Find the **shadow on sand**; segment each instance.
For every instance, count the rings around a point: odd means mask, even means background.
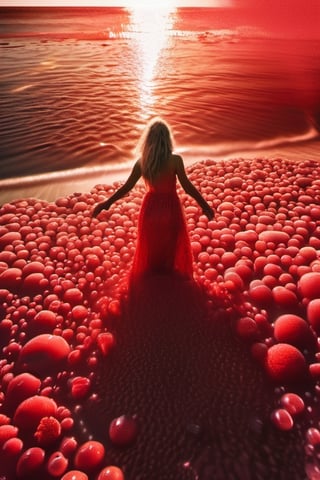
[[[115,327],[117,346],[100,368],[98,386],[100,401],[94,411],[84,408],[87,423],[96,439],[106,443],[109,422],[114,418],[124,414],[137,415],[139,430],[135,443],[125,448],[116,447],[107,441],[106,454],[108,462],[123,467],[126,480],[185,480],[189,479],[212,480],[301,480],[305,479],[302,435],[298,427],[290,432],[280,432],[270,423],[270,414],[275,405],[274,391],[261,369],[251,358],[247,347],[234,335],[232,315],[217,305],[217,299],[209,299],[194,282],[185,281],[173,276],[158,276],[146,279],[135,286],[124,306],[123,314]]]

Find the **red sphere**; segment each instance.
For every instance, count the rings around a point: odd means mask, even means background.
[[[115,466],[108,466],[103,469],[100,473],[97,478],[97,480],[124,480],[124,475],[121,469]]]
[[[5,402],[7,407],[10,411],[14,411],[17,406],[25,399],[35,395],[38,393],[41,385],[41,381],[36,377],[28,373],[22,373],[13,378],[10,382],[7,389]]]
[[[46,334],[41,334],[28,341],[23,347],[20,353],[19,361],[22,365],[26,364],[29,370],[37,374],[47,373],[47,372],[58,368],[67,358],[70,352],[70,348],[67,342],[61,336]]]
[[[57,406],[54,400],[43,396],[33,396],[23,401],[18,407],[13,418],[13,423],[22,429],[33,431],[37,428],[42,418],[45,417],[55,416],[57,411]]]
[[[38,313],[30,323],[30,326],[34,334],[34,332],[37,334],[44,333],[52,333],[52,332],[55,327],[57,323],[56,314],[53,312],[49,310],[43,310]]]
[[[127,415],[123,415],[117,418],[116,418],[110,423],[109,430],[109,435],[112,442],[117,445],[121,446],[125,446],[131,443],[135,440],[137,433],[137,422],[135,417]]]
[[[255,286],[249,290],[250,299],[256,304],[259,306],[264,307],[270,305],[273,299],[271,289],[265,285],[261,284],[256,286]]]
[[[80,376],[73,378],[71,381],[71,394],[74,399],[82,399],[88,395],[91,387],[91,383],[90,379],[86,377],[81,377]]]
[[[85,473],[78,470],[72,470],[63,475],[64,476],[60,479],[63,480],[88,480],[88,476]]]
[[[278,342],[288,343],[297,347],[300,348],[315,346],[315,340],[309,327],[307,322],[302,318],[296,315],[292,314],[285,314],[278,317],[275,322],[274,327],[274,336]]]
[[[293,346],[286,343],[279,343],[269,348],[266,357],[266,369],[271,379],[278,383],[290,384],[302,381],[306,379],[307,369],[305,358],[299,350]]]
[[[273,298],[276,304],[280,306],[280,307],[291,308],[296,307],[298,303],[298,300],[294,292],[287,288],[283,286],[275,286],[272,291]]]
[[[9,439],[17,437],[18,431],[19,430],[15,427],[11,425],[1,425],[0,428],[0,447]]]
[[[300,289],[303,297],[311,299],[320,298],[320,272],[308,272],[310,273],[305,273],[301,278],[299,284]]]
[[[103,445],[99,442],[95,441],[88,441],[79,447],[76,453],[74,461],[75,467],[80,469],[86,472],[90,472],[95,469],[100,465],[103,460],[105,454],[105,450]]]
[[[257,323],[250,317],[242,317],[237,321],[236,328],[237,334],[244,340],[250,341],[254,341],[258,339],[260,335],[259,329]]]
[[[64,474],[68,466],[68,461],[60,451],[59,451],[52,453],[48,461],[47,466],[47,470],[49,474],[55,477],[59,477]]]
[[[293,426],[293,420],[290,414],[287,410],[283,409],[278,409],[273,412],[272,411],[271,419],[275,425],[275,426],[281,430],[286,431],[291,430]]]
[[[307,317],[308,321],[318,335],[320,335],[320,297],[319,299],[315,299],[310,301],[307,307]]]
[[[305,407],[304,401],[303,400],[299,395],[292,393],[287,393],[281,396],[280,402],[283,408],[288,411],[291,415],[295,415],[300,413],[304,411]]]
[[[22,478],[31,479],[33,475],[37,475],[39,473],[42,466],[44,462],[45,456],[45,451],[38,447],[31,447],[22,454],[17,464],[16,471],[18,478]]]

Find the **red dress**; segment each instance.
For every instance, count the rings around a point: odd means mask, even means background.
[[[132,280],[145,274],[177,273],[186,278],[192,278],[192,266],[193,260],[190,242],[186,226],[186,222],[176,190],[176,175],[174,171],[164,172],[153,184],[145,182],[148,190],[143,200],[139,217],[137,245],[132,268],[131,276]]]

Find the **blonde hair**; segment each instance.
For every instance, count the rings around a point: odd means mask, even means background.
[[[164,121],[160,119],[155,119],[149,124],[142,138],[140,146],[141,157],[140,158],[141,171],[144,178],[152,182],[162,170],[167,163],[172,153],[173,144],[170,129]]]

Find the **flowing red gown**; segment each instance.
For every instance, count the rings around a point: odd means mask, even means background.
[[[190,242],[187,230],[185,218],[182,209],[181,204],[176,191],[176,175],[174,171],[164,172],[153,184],[146,181],[147,191],[142,203],[138,224],[138,233],[137,244],[131,274],[131,280],[149,274],[167,274],[176,273],[186,278],[192,278],[193,267],[192,269],[193,260]]]

